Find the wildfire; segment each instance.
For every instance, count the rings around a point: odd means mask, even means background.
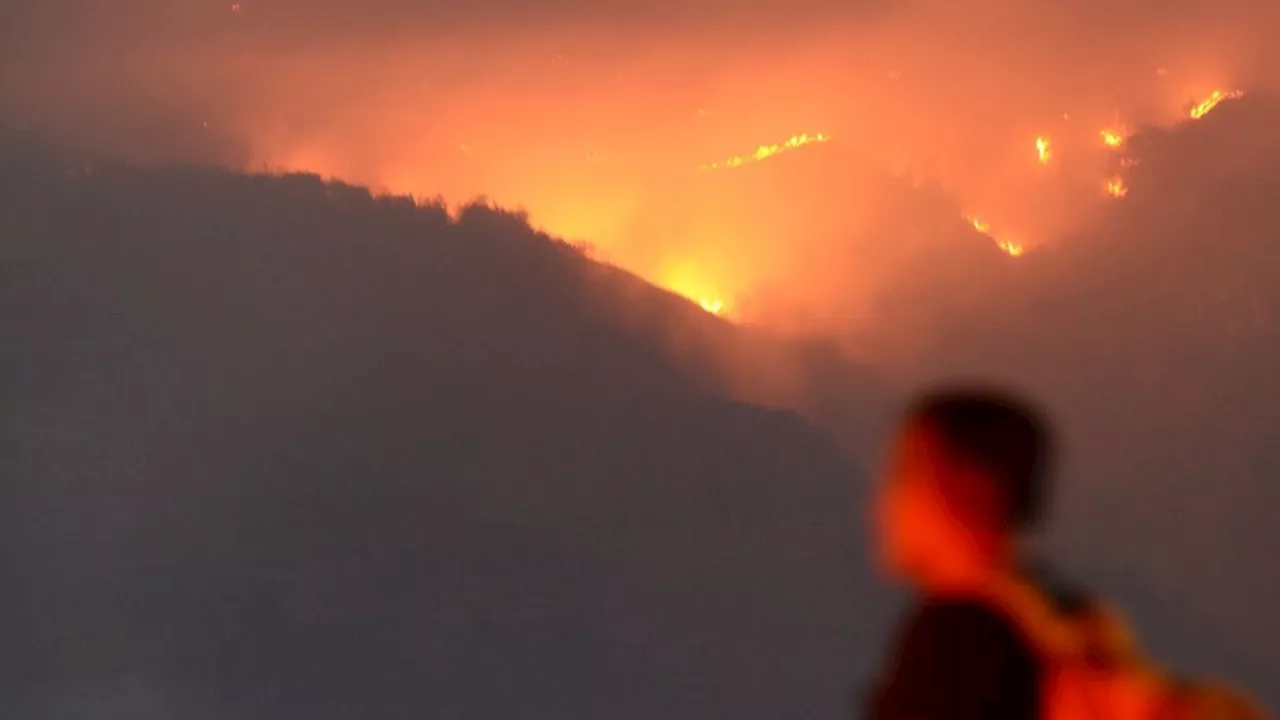
[[[1011,241],[1000,239],[995,239],[997,247],[1002,251],[1012,257],[1019,257],[1023,255],[1025,251],[1021,244]]]
[[[1244,92],[1239,90],[1229,91],[1215,90],[1204,100],[1190,109],[1189,116],[1193,119],[1200,119],[1217,107],[1222,101],[1238,99],[1244,96]]]
[[[978,232],[988,236],[996,245],[999,249],[1012,257],[1019,257],[1024,254],[1025,248],[1019,243],[1005,239],[999,238],[992,234],[990,225],[975,217],[970,216],[966,218],[974,228]]]
[[[1037,150],[1039,163],[1046,165],[1049,164],[1053,155],[1051,144],[1049,138],[1041,136],[1036,138],[1035,145]]]
[[[768,145],[761,145],[752,154],[743,156],[735,156],[722,161],[715,162],[701,166],[701,170],[714,170],[739,167],[748,164],[763,161],[779,154],[813,144],[827,142],[831,136],[821,133],[811,134],[803,133],[791,137],[784,142]]]
[[[717,298],[700,298],[697,302],[700,307],[708,313],[719,316],[723,312],[725,305],[721,299]]]
[[[1114,130],[1104,129],[1100,133],[1103,143],[1110,148],[1117,149],[1123,146],[1126,139],[1123,132]]]
[[[696,265],[690,260],[669,267],[662,275],[660,285],[698,305],[702,310],[712,315],[725,316],[729,314],[730,306],[721,291],[723,288],[708,282],[706,277],[696,269]]]
[[[998,248],[1007,254],[1012,257],[1019,257],[1023,255],[1025,251],[1022,245],[1012,241],[996,239],[996,243]]]
[[[1116,176],[1107,181],[1106,188],[1108,194],[1115,198],[1124,198],[1128,193],[1128,188],[1121,176]]]

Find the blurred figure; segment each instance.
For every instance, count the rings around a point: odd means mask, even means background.
[[[1007,394],[978,389],[952,389],[925,394],[910,407],[895,440],[875,510],[879,558],[886,572],[920,592],[901,629],[867,713],[874,720],[1029,719],[1081,720],[1246,719],[1264,716],[1243,697],[1215,684],[1171,681],[1145,660],[1122,614],[1102,601],[1063,585],[1028,558],[1026,543],[1045,513],[1052,441],[1050,427],[1034,405]]]
[[[1041,513],[1049,451],[1049,432],[1038,413],[1016,400],[982,392],[952,391],[925,395],[909,409],[894,444],[876,508],[879,559],[890,575],[913,586],[923,596],[900,630],[899,645],[893,650],[870,715],[877,720],[967,718],[1035,718],[1040,716],[1042,660],[1018,627],[988,597],[990,589],[1016,574],[1025,530],[1033,528]]]

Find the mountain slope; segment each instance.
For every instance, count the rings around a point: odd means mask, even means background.
[[[1146,128],[1128,140],[1122,165],[1130,192],[1076,235],[1017,259],[1016,272],[970,279],[973,302],[956,302],[943,273],[915,275],[899,291],[927,319],[929,351],[911,357],[910,379],[975,371],[1014,379],[1048,401],[1064,431],[1063,474],[1054,538],[1085,577],[1099,582],[1133,611],[1150,644],[1176,667],[1196,672],[1222,673],[1248,684],[1274,708],[1279,702],[1280,628],[1275,621],[1280,585],[1274,570],[1273,531],[1280,457],[1274,436],[1280,424],[1280,239],[1280,131],[1280,99],[1258,92],[1220,106],[1202,119],[1169,128]]]
[[[0,446],[5,488],[4,634],[12,644],[4,694],[17,714],[117,717],[766,717],[840,714],[884,621],[884,599],[868,580],[856,522],[863,482],[831,441],[790,414],[723,400],[704,351],[674,355],[665,335],[677,325],[698,341],[738,332],[680,300],[619,277],[505,213],[474,206],[454,222],[442,211],[303,176],[251,177],[200,169],[139,169],[11,151],[4,158],[0,305],[0,374],[5,400]],[[647,307],[623,323],[616,313]]]

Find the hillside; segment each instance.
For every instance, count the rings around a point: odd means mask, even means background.
[[[0,377],[6,401],[0,443],[7,498],[6,630],[18,649],[10,695],[28,715],[102,707],[128,717],[410,716],[689,717],[847,716],[849,689],[862,686],[888,624],[888,599],[865,568],[860,511],[875,439],[896,392],[941,375],[1008,377],[1049,402],[1065,438],[1058,506],[1049,539],[1071,573],[1128,608],[1155,654],[1180,671],[1226,675],[1276,706],[1278,584],[1270,566],[1280,400],[1279,259],[1280,104],[1258,92],[1189,124],[1139,129],[1115,158],[1129,189],[1124,199],[1096,198],[1074,234],[1010,259],[974,230],[945,188],[879,173],[860,178],[857,159],[801,152],[705,182],[731,215],[734,197],[757,198],[735,221],[806,233],[805,218],[841,217],[855,184],[875,216],[863,227],[885,254],[866,258],[848,248],[815,260],[849,285],[817,290],[851,331],[803,341],[736,327],[583,251],[532,231],[523,217],[476,204],[453,219],[441,208],[304,176],[247,176],[207,169],[121,166],[3,143],[0,181]],[[774,215],[766,199],[805,177],[828,178],[829,190]],[[874,373],[846,359],[852,345],[874,364]]]
[[[886,305],[912,304],[924,332],[895,368],[910,384],[928,377],[969,373],[996,374],[1024,384],[1055,407],[1066,438],[1060,508],[1053,538],[1084,576],[1099,580],[1129,605],[1155,647],[1178,667],[1233,675],[1279,703],[1280,629],[1274,621],[1280,590],[1272,553],[1280,453],[1274,440],[1280,420],[1280,223],[1280,99],[1259,93],[1221,106],[1204,119],[1170,128],[1145,127],[1128,140],[1127,196],[1076,234],[1018,259],[1013,272],[985,276],[975,272],[958,285],[950,257],[906,279]]]
[[[865,482],[830,440],[791,414],[726,400],[712,348],[761,345],[692,306],[535,233],[518,217],[476,205],[452,221],[444,211],[305,176],[251,177],[204,169],[149,169],[78,161],[9,148],[0,171],[0,339],[4,410],[0,446],[5,488],[4,636],[9,640],[6,705],[19,716],[204,717],[777,717],[846,715],[849,694],[882,630],[886,600],[865,571],[857,514]]]

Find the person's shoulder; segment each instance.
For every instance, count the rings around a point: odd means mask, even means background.
[[[921,626],[943,629],[973,629],[999,631],[1012,629],[1011,621],[1006,616],[988,603],[960,598],[935,598],[926,600],[920,605],[915,618],[916,623]]]
[[[938,650],[953,648],[967,657],[973,657],[984,649],[1005,656],[1032,655],[1031,651],[1014,622],[1004,613],[987,603],[961,599],[932,599],[923,603],[916,615],[909,633],[915,643],[927,644]]]
[[[910,613],[892,664],[886,668],[886,678],[872,716],[881,719],[922,718],[944,720],[989,717],[1034,718],[1038,713],[1040,664],[1011,621],[996,608],[976,601],[927,599]]]

